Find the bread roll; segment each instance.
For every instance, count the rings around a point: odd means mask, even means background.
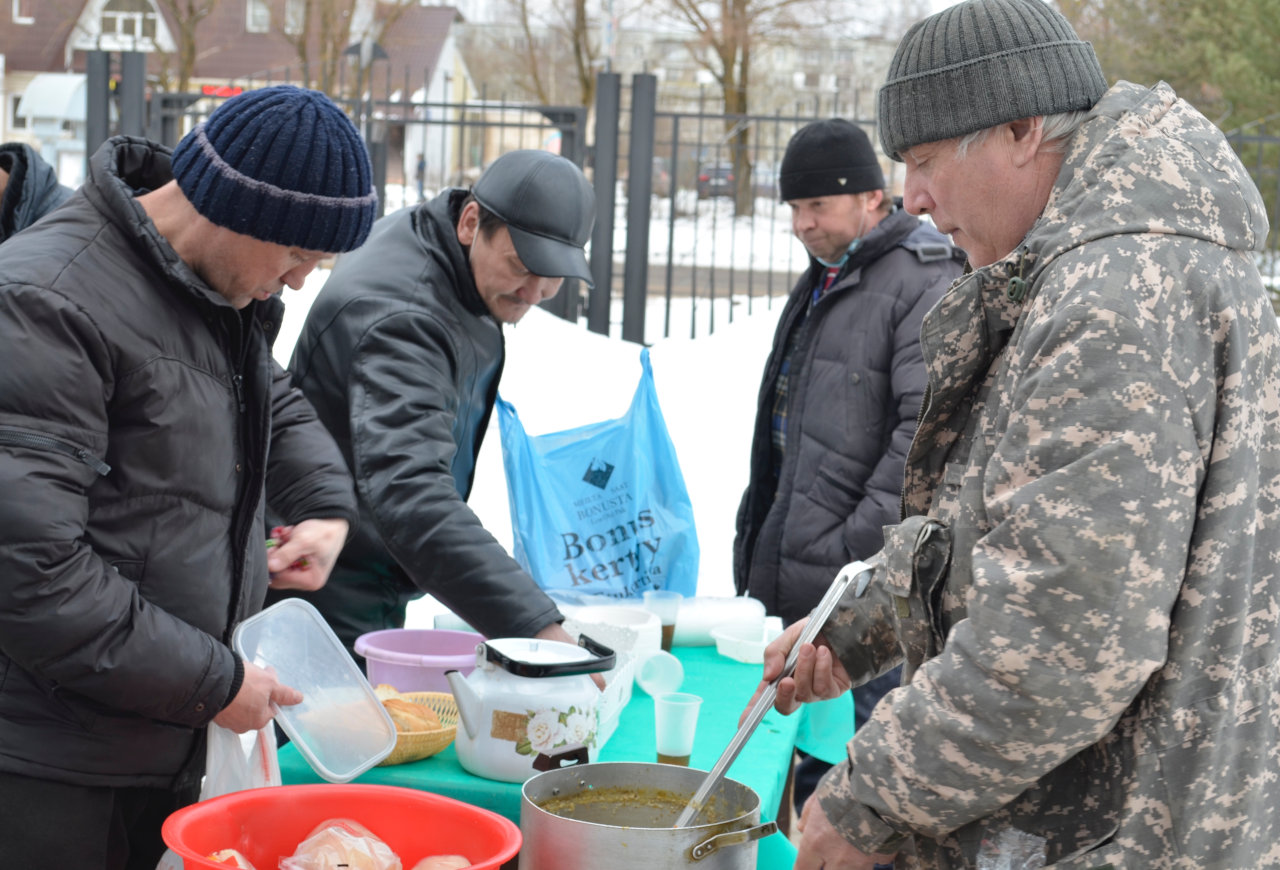
[[[443,727],[438,715],[428,707],[414,703],[402,697],[386,699],[382,701],[398,731],[406,732],[439,730]]]
[[[459,870],[473,866],[465,857],[457,855],[426,856],[413,866],[413,870]]]

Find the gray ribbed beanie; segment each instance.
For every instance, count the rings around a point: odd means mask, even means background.
[[[1092,108],[1108,88],[1092,45],[1081,40],[1066,19],[1042,0],[970,0],[943,10],[913,25],[899,45],[878,95],[879,134],[884,152],[899,162],[901,152],[919,144],[953,138],[1022,118]]]

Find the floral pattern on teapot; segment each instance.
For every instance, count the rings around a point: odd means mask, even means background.
[[[594,707],[583,711],[572,705],[566,712],[553,708],[527,711],[523,728],[524,736],[516,741],[516,753],[524,755],[552,754],[556,748],[578,744],[595,747],[598,724],[598,710]]]

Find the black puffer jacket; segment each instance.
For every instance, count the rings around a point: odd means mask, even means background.
[[[155,189],[169,180],[169,152],[144,140],[122,137],[108,141],[90,162],[90,179],[61,209],[0,247],[0,524],[0,771],[86,785],[181,787],[195,782],[204,764],[200,729],[230,701],[238,669],[227,643],[235,623],[260,609],[268,582],[263,527],[265,493],[290,521],[319,517],[354,518],[354,495],[339,453],[308,405],[270,354],[268,339],[284,310],[278,298],[237,311],[180,261],[133,198],[135,191]]]
[[[342,257],[311,308],[289,368],[340,446],[357,482],[361,519],[340,557],[330,586],[347,583],[386,588],[387,604],[429,591],[488,637],[529,636],[562,617],[552,602],[485,528],[465,502],[472,485],[476,460],[494,405],[505,356],[503,333],[479,295],[454,227],[467,191],[451,190],[422,205],[383,217],[362,249]],[[381,625],[371,614],[368,625]]]
[[[918,338],[923,317],[962,270],[963,254],[943,235],[899,208],[881,221],[858,245],[834,284],[806,316],[802,317],[825,267],[815,261],[794,288],[781,315],[759,395],[749,483],[738,513],[734,563],[736,590],[762,600],[770,614],[781,615],[788,624],[808,614],[845,563],[875,554],[883,545],[882,527],[899,522],[904,460],[913,435],[927,377]],[[800,329],[790,366],[786,451],[778,477],[773,474],[771,421],[778,378],[789,334]]]
[[[0,146],[0,167],[10,176],[0,203],[0,243],[29,226],[62,203],[71,195],[71,190],[59,183],[53,169],[30,147],[21,143],[7,143]]]

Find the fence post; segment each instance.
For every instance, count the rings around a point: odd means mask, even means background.
[[[121,52],[120,109],[120,134],[140,137],[145,134],[145,103],[146,53],[134,51]]]
[[[86,147],[85,152],[87,161],[109,136],[109,84],[111,60],[108,52],[100,50],[87,51],[86,68]]]
[[[629,147],[629,182],[627,212],[627,243],[624,263],[622,339],[644,344],[650,209],[650,195],[655,131],[656,77],[651,74],[635,74],[632,80],[632,108]]]
[[[613,246],[620,107],[621,75],[616,73],[602,72],[597,74],[595,135],[593,169],[593,181],[596,198],[596,220],[592,236],[590,265],[594,286],[588,297],[587,326],[590,331],[608,336],[609,327],[613,262]]]

